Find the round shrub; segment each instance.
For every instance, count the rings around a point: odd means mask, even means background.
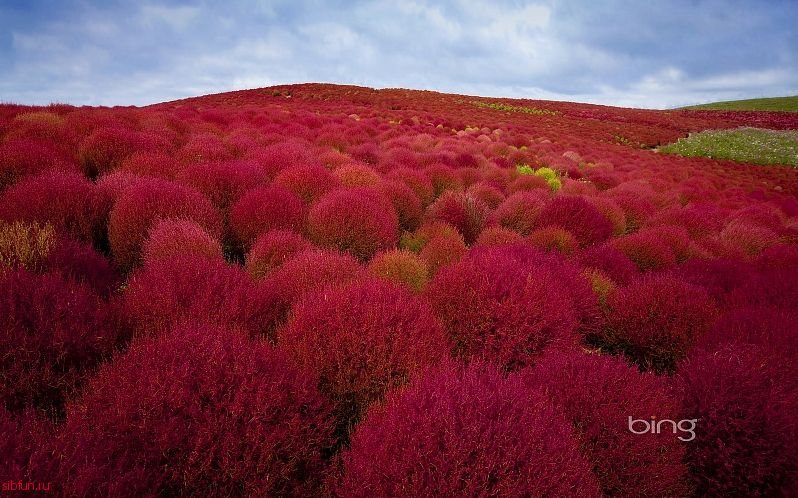
[[[622,351],[643,369],[658,371],[673,371],[679,361],[683,359],[695,342],[712,326],[717,314],[716,305],[704,289],[687,283],[680,278],[666,274],[651,274],[643,277],[626,287],[620,288],[608,297],[607,328],[599,334],[601,342],[610,348]]]
[[[350,163],[337,168],[332,173],[338,180],[341,186],[346,187],[362,187],[373,186],[380,182],[380,176],[370,167],[362,164]]]
[[[275,299],[270,304],[273,315],[270,331],[285,320],[291,307],[303,294],[323,289],[329,286],[337,286],[346,284],[363,276],[365,271],[356,259],[350,255],[331,250],[315,249],[308,249],[298,253],[274,270],[267,278],[262,285]]]
[[[192,135],[181,149],[176,153],[176,159],[184,165],[222,161],[233,159],[233,155],[231,151],[219,136],[209,133],[201,133],[203,134]]]
[[[162,259],[168,259],[175,256],[186,255],[194,255],[222,259],[223,255],[222,248],[219,242],[210,235],[199,225],[191,221],[179,219],[161,219],[154,224],[150,230],[142,249],[144,263]]]
[[[141,248],[151,227],[159,220],[169,218],[189,220],[195,222],[207,231],[209,235],[218,239],[221,234],[221,220],[219,214],[207,198],[191,188],[168,181],[156,179],[142,179],[124,190],[116,202],[111,212],[108,229],[110,246],[117,265],[125,271],[137,265],[141,258]]]
[[[273,230],[261,234],[255,240],[246,256],[245,268],[250,275],[257,279],[265,277],[295,255],[312,247],[310,243],[299,234],[289,230]]]
[[[578,247],[577,241],[573,234],[566,230],[557,226],[549,226],[532,231],[526,239],[533,247],[546,251],[557,251],[565,255],[569,255],[576,251]]]
[[[37,175],[49,169],[55,169],[73,172],[79,171],[79,166],[51,142],[39,139],[26,138],[7,139],[0,144],[0,191],[13,184],[22,178],[33,175]]]
[[[399,181],[383,181],[376,185],[375,189],[391,202],[398,216],[400,229],[411,231],[417,229],[422,220],[423,212],[421,202],[411,188]]]
[[[429,278],[427,266],[423,259],[410,251],[398,249],[394,249],[386,252],[380,253],[373,258],[368,266],[368,271],[373,275],[395,283],[404,285],[414,292],[419,292],[425,287]]]
[[[657,236],[655,232],[649,230],[635,233],[613,240],[612,243],[619,251],[632,260],[639,270],[644,272],[662,270],[670,268],[677,264],[676,256],[673,250],[663,238]]]
[[[117,341],[116,332],[107,324],[105,307],[99,298],[86,286],[67,280],[59,274],[36,275],[20,270],[0,274],[0,345],[5,359],[0,365],[0,404],[11,410],[19,410],[28,406],[54,411],[57,416],[65,399],[74,393],[86,376],[104,356],[110,354]]]
[[[682,418],[698,419],[697,437],[686,446],[686,463],[690,467],[696,496],[790,496],[798,486],[798,420],[795,415],[798,411],[798,359],[793,348],[790,354],[766,347],[738,343],[707,350],[698,350],[680,367],[679,378],[683,391]]]
[[[463,185],[455,170],[448,166],[441,164],[436,164],[424,168],[423,172],[429,179],[433,188],[433,199],[438,197],[447,191],[458,191],[462,190]]]
[[[266,289],[256,286],[241,268],[228,265],[222,260],[187,254],[165,259],[157,259],[150,261],[130,277],[122,302],[123,309],[132,329],[136,335],[158,335],[180,322],[189,320],[240,330],[254,337],[268,334],[270,325],[274,322],[273,296]]]
[[[364,279],[345,286],[308,293],[295,305],[286,325],[278,331],[278,341],[289,353],[296,364],[317,374],[319,378],[319,388],[335,405],[341,427],[345,429],[357,421],[371,403],[379,401],[390,388],[403,385],[424,366],[436,364],[447,356],[448,347],[442,327],[425,301],[410,294],[407,290],[378,279]]]
[[[109,297],[119,286],[121,280],[108,259],[94,249],[91,245],[74,241],[67,239],[63,239],[54,244],[48,254],[45,264],[48,272],[61,274],[67,280],[86,285],[97,294],[104,297]]]
[[[479,200],[491,210],[495,209],[505,200],[505,196],[499,188],[490,184],[481,182],[471,185],[465,192]]]
[[[756,256],[766,249],[779,243],[780,239],[778,235],[772,230],[766,227],[757,225],[752,222],[741,220],[736,220],[731,222],[722,230],[718,236],[719,240],[730,247],[739,251],[748,256]]]
[[[280,172],[288,168],[298,166],[305,164],[312,164],[314,160],[313,156],[307,144],[296,141],[283,141],[262,147],[251,149],[246,153],[246,158],[255,161],[263,170],[269,178],[273,178]]]
[[[522,192],[511,195],[504,201],[499,206],[492,214],[492,220],[499,226],[513,230],[523,235],[527,235],[533,231],[537,226],[538,219],[544,203],[543,198],[537,194]]]
[[[553,403],[563,409],[568,420],[572,423],[581,451],[591,463],[605,496],[644,497],[663,497],[684,496],[688,494],[686,468],[682,462],[684,446],[677,436],[689,437],[689,434],[670,432],[666,424],[659,434],[633,434],[628,427],[628,418],[649,420],[653,417],[678,421],[680,412],[679,400],[671,391],[666,379],[647,373],[641,373],[619,358],[579,352],[571,353],[547,351],[535,368],[525,372],[525,379],[530,385],[544,389]]]
[[[375,191],[367,189],[341,189],[326,194],[310,210],[307,222],[307,231],[311,240],[322,247],[336,248],[350,253],[363,262],[368,260],[377,252],[395,247],[398,241],[398,217],[391,204]]]
[[[441,268],[447,265],[458,261],[467,254],[468,250],[461,234],[453,227],[446,223],[433,223],[424,225],[411,235],[405,236],[402,241],[402,247],[417,253],[426,262],[430,275],[434,275]]]
[[[504,379],[493,369],[472,367],[461,371],[449,364],[431,371],[405,389],[393,392],[383,406],[374,407],[353,434],[350,448],[342,454],[343,472],[337,490],[339,495],[355,497],[388,496],[404,497],[425,496],[600,496],[599,487],[586,459],[580,454],[570,426],[561,412],[552,406],[540,391],[529,387],[516,376]]]
[[[542,193],[548,193],[551,189],[548,180],[542,176],[532,174],[530,175],[521,175],[510,183],[507,187],[507,191],[511,194],[521,192],[539,191]]]
[[[266,175],[258,164],[252,161],[236,160],[223,162],[205,163],[190,165],[180,171],[176,178],[180,182],[192,187],[207,197],[220,212],[225,212],[232,206],[245,194],[266,181]]]
[[[29,177],[22,180],[0,193],[0,219],[9,222],[20,221],[26,223],[50,224],[58,234],[88,242],[101,239],[105,220],[101,198],[93,184],[80,174],[56,171],[49,171],[37,176]]]
[[[411,188],[421,202],[423,206],[427,206],[434,200],[435,192],[431,181],[423,172],[405,167],[399,167],[389,171],[387,177],[400,181]]]
[[[230,212],[230,229],[235,239],[243,248],[248,249],[259,234],[276,229],[296,230],[301,229],[304,216],[304,206],[301,199],[292,192],[279,185],[270,185],[247,191],[232,208]]]
[[[164,152],[148,151],[137,151],[122,161],[114,172],[121,171],[141,176],[151,176],[166,179],[170,179],[174,178],[180,165],[174,158]],[[113,173],[108,173],[102,176],[105,177]]]
[[[595,207],[587,201],[580,197],[561,196],[553,199],[545,204],[537,219],[539,228],[552,225],[558,226],[570,232],[574,235],[581,246],[586,246],[598,244],[611,237],[613,232],[613,227],[609,220]]]
[[[123,160],[132,154],[142,145],[143,140],[136,131],[123,127],[116,126],[114,127],[100,127],[96,129],[82,140],[78,148],[78,158],[85,174],[92,178],[117,168]]]
[[[427,210],[426,219],[431,222],[445,222],[455,227],[461,233],[466,244],[470,245],[475,242],[487,220],[489,210],[481,201],[471,195],[460,192],[447,191],[438,198]]]
[[[340,182],[325,168],[317,165],[301,165],[289,167],[283,170],[274,177],[274,184],[282,186],[299,196],[307,206],[315,202],[326,193],[338,187]]]
[[[475,249],[464,259],[441,270],[430,283],[426,295],[446,327],[455,355],[464,359],[479,358],[493,362],[508,370],[521,368],[530,363],[548,346],[575,347],[577,340],[576,332],[578,323],[573,300],[567,288],[566,280],[557,275],[556,267],[547,268],[547,259],[535,251],[523,246],[497,246]]]
[[[601,271],[619,284],[626,285],[639,275],[638,269],[632,260],[610,243],[604,244],[583,249],[577,256],[577,259],[582,266],[586,268],[593,268]]]
[[[102,369],[83,398],[68,406],[68,419],[56,449],[61,461],[57,479],[67,495],[101,494],[107,496],[211,496],[238,492],[243,495],[304,496],[321,494],[326,471],[323,454],[332,444],[333,418],[328,404],[321,398],[312,379],[292,368],[284,354],[264,343],[256,344],[223,329],[187,324],[160,338],[135,342],[130,351]]]
[[[475,247],[511,244],[520,244],[524,242],[524,237],[517,232],[500,226],[489,226],[481,232],[475,244]]]

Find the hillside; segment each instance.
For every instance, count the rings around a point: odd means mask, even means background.
[[[759,128],[776,137],[794,137],[798,112],[692,110],[657,111],[538,100],[487,98],[422,91],[305,84],[223,93],[140,107],[0,106],[0,478],[6,492],[25,482],[44,484],[57,496],[788,496],[796,487],[798,388],[798,170],[775,159],[771,165],[661,153],[661,147],[691,137]]]
[[[784,97],[763,98],[718,102],[689,106],[682,109],[745,111],[769,111],[798,112],[798,96],[788,96]]]

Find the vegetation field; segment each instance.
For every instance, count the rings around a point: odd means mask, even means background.
[[[487,98],[410,90],[303,84],[216,94],[142,107],[0,106],[0,479],[4,492],[47,488],[52,496],[565,497],[795,496],[798,478],[798,169],[748,164],[760,161],[793,164],[798,113],[691,110],[656,111],[559,102]],[[654,153],[656,147],[686,155]]]
[[[750,99],[742,100],[717,102],[684,107],[684,109],[707,110],[751,111],[773,111],[798,112],[798,96],[789,96],[785,97],[781,97]]]
[[[778,164],[798,167],[798,130],[781,131],[752,128],[741,128],[729,130],[709,130],[691,134],[688,138],[679,139],[676,143],[658,148],[660,152],[690,156],[700,156],[716,159],[724,159],[745,162],[755,164]]]

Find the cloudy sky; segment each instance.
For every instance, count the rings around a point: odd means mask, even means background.
[[[672,0],[585,0],[493,1],[463,0],[327,1],[237,0],[184,2],[180,1],[0,0],[0,101],[41,104],[56,102],[99,105],[145,104],[202,94],[296,82],[335,82],[377,87],[401,87],[478,95],[557,99],[640,107],[661,108],[716,100],[798,94],[798,1]]]

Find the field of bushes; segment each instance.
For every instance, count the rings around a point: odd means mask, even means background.
[[[226,93],[136,108],[0,105],[0,476],[4,491],[32,484],[66,496],[532,496],[577,497],[794,496],[798,483],[798,172],[794,167],[671,155],[651,150],[703,131],[741,128],[798,129],[798,113],[695,110],[653,111],[568,103],[470,97],[417,91],[309,84]],[[631,420],[674,422],[651,432],[630,431]],[[683,431],[682,421],[694,420],[694,438]]]

